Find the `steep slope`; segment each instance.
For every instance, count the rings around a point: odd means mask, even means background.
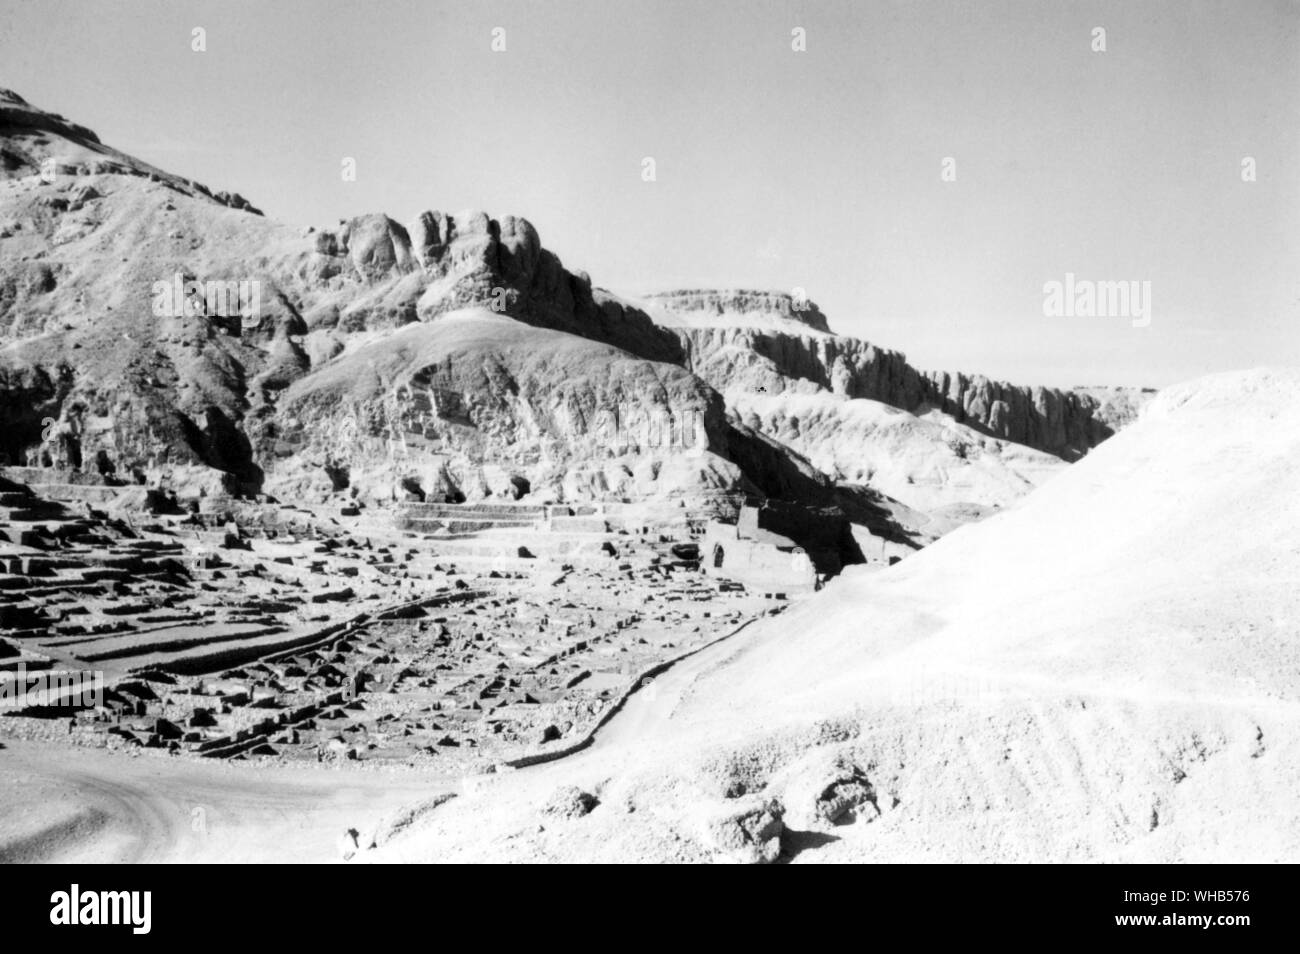
[[[0,462],[87,468],[182,493],[355,494],[378,503],[427,492],[465,498],[530,494],[542,500],[756,492],[755,484],[725,459],[730,431],[717,394],[687,370],[678,338],[563,266],[523,218],[424,211],[406,227],[381,214],[359,216],[331,230],[292,229],[267,220],[243,201],[165,173],[106,146],[90,131],[0,92],[0,256]]]
[[[638,359],[616,348],[563,332],[533,328],[481,307],[470,307],[395,330],[339,357],[287,387],[275,411],[250,424],[256,445],[275,461],[266,485],[278,495],[322,494],[348,486],[379,497],[398,479],[406,492],[465,500],[493,496],[572,500],[722,493],[747,484],[740,468],[725,458],[726,426],[720,397],[679,365]]]
[[[973,514],[1009,503],[1097,445],[1133,418],[1150,393],[1127,389],[1091,389],[1072,391],[1020,387],[973,376],[920,372],[908,364],[903,354],[834,334],[815,303],[774,292],[694,291],[650,295],[641,304],[661,325],[673,329],[681,338],[689,367],[724,394],[730,416],[796,450],[834,480],[867,483],[910,507],[929,512],[956,507]]]
[[[229,207],[262,214],[237,194],[223,192],[213,193],[204,185],[166,172],[103,144],[95,133],[58,115],[35,108],[13,91],[0,89],[0,180],[27,178],[35,174],[52,183],[58,176],[82,176],[108,173],[144,177],[154,182],[165,183],[173,191],[192,196],[202,196]]]
[[[1300,771],[1300,595],[1294,586],[1300,567],[1295,531],[1300,522],[1300,369],[1223,374],[1166,390],[1147,407],[1138,422],[1016,505],[979,524],[962,528],[894,569],[849,572],[792,612],[741,633],[639,693],[591,753],[494,783],[491,775],[374,854],[379,859],[642,860],[810,860],[1296,861],[1300,856],[1300,822],[1292,808]],[[572,786],[597,796],[598,805],[580,818],[546,811]]]
[[[79,468],[174,491],[182,497],[264,493],[319,502],[340,493],[377,503],[430,495],[459,499],[528,497],[536,502],[669,496],[702,504],[753,494],[843,510],[878,537],[912,548],[1018,494],[1058,464],[960,424],[939,398],[932,415],[923,402],[934,389],[898,355],[834,335],[815,305],[801,304],[792,317],[787,295],[682,293],[641,306],[593,287],[585,273],[568,271],[523,218],[425,211],[405,226],[382,214],[361,215],[328,230],[294,229],[269,221],[241,199],[168,174],[106,146],[90,131],[0,91],[0,462]],[[1017,429],[1002,409],[1037,400],[1045,409],[1027,425],[1049,443],[1081,446],[1098,438],[1067,409],[1083,397],[1028,397],[1015,389],[975,415],[992,430]],[[905,428],[883,425],[859,406],[845,418],[835,403],[795,411],[784,395],[797,393],[895,403],[918,414]]]
[[[846,397],[873,400],[908,411],[939,410],[957,422],[986,435],[1018,443],[1069,460],[1077,459],[1129,421],[1151,393],[1132,389],[1085,388],[1068,391],[1052,388],[1018,386],[976,375],[919,371],[908,364],[903,354],[832,333],[816,304],[786,294],[739,291],[665,292],[645,297],[646,308],[659,323],[678,331],[688,352],[690,366],[722,391],[735,387],[781,391],[787,380],[798,380]]]

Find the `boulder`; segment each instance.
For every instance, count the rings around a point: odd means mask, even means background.
[[[716,853],[718,860],[746,864],[763,864],[775,862],[781,853],[781,836],[784,830],[783,807],[779,802],[757,796],[747,796],[727,803],[713,811],[704,818],[702,825],[705,844]]]

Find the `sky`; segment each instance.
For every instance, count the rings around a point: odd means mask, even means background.
[[[424,209],[476,209],[530,219],[547,247],[601,286],[628,295],[680,287],[804,289],[837,331],[905,352],[917,367],[982,373],[1024,384],[1161,386],[1218,370],[1300,362],[1300,9],[1297,0],[1122,0],[1118,2],[661,0],[454,0],[426,2],[314,0],[0,0],[0,85],[96,131],[104,142],[168,170],[245,196],[276,220],[322,226],[375,210],[407,223]],[[1045,313],[1045,285],[1074,282],[1134,282],[1149,288],[1149,319]],[[344,158],[355,160],[355,181],[342,177]],[[195,28],[203,28],[206,50],[193,50]]]

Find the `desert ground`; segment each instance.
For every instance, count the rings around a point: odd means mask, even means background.
[[[1280,370],[1216,376],[1164,391],[1132,427],[1001,514],[955,532],[894,567],[852,568],[781,613],[737,595],[737,620],[756,621],[643,656],[642,665],[684,656],[667,669],[618,683],[620,707],[582,747],[524,738],[519,748],[460,722],[460,740],[476,739],[476,757],[416,757],[412,747],[380,731],[355,732],[385,693],[367,686],[326,767],[294,754],[306,744],[274,739],[225,759],[204,759],[198,750],[126,744],[87,750],[46,720],[51,737],[15,738],[6,719],[5,856],[12,859],[254,860],[291,843],[295,859],[369,861],[506,860],[842,861],[973,860],[1190,861],[1222,857],[1283,862],[1300,853],[1300,821],[1294,808],[1300,716],[1296,703],[1297,560],[1294,459],[1300,448],[1300,373]],[[550,744],[559,758],[511,760],[509,754],[542,752]],[[398,636],[371,647],[385,654],[404,652]],[[578,720],[565,731],[571,740],[594,727]]]
[[[1289,861],[1300,853],[1300,817],[1295,803],[1297,731],[1295,632],[1298,618],[1295,475],[1300,375],[1290,370],[1216,376],[1163,392],[1137,424],[1005,512],[954,534],[884,571],[851,570],[787,614],[759,624],[660,681],[658,695],[635,698],[605,746],[453,800],[374,852],[376,859],[851,861]],[[1245,394],[1256,410],[1239,417]]]
[[[115,518],[87,503],[59,503],[9,481],[4,500],[12,539],[5,544],[6,676],[93,667],[105,676],[102,697],[75,706],[10,708],[0,725],[5,769],[0,854],[7,860],[205,861],[328,860],[349,856],[348,832],[425,795],[461,791],[469,778],[517,769],[590,744],[595,729],[662,668],[734,635],[756,619],[787,609],[785,594],[756,592],[699,571],[697,521],[677,511],[655,514],[642,507],[602,507],[600,516],[540,516],[536,506],[410,505],[375,520],[351,505],[329,517],[301,508],[231,506],[226,512]],[[112,486],[37,484],[66,498],[112,495]]]
[[[404,222],[371,210],[325,227],[274,222],[243,197],[158,168],[108,145],[88,128],[0,89],[0,861],[424,862],[1298,861],[1300,482],[1300,371],[1277,367],[1210,375],[1170,386],[1043,386],[915,365],[901,352],[840,332],[802,289],[690,288],[618,294],[561,261],[524,217],[422,207]],[[93,688],[61,681],[36,702],[20,691],[64,673],[94,674]]]

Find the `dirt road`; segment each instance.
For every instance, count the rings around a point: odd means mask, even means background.
[[[402,805],[457,786],[457,779],[411,771],[361,771],[222,763],[111,753],[60,745],[6,740],[0,754],[0,862],[322,862],[339,860],[341,836],[348,827],[360,827]]]
[[[413,771],[375,771],[221,762],[93,750],[55,743],[5,740],[0,751],[0,862],[203,863],[324,862],[340,860],[343,833],[350,828],[366,829],[387,813],[443,792],[461,790],[460,777]],[[697,677],[745,646],[740,632],[678,662],[633,694],[619,713],[600,729],[591,748],[570,758],[581,759],[594,750],[630,742],[663,726]]]

